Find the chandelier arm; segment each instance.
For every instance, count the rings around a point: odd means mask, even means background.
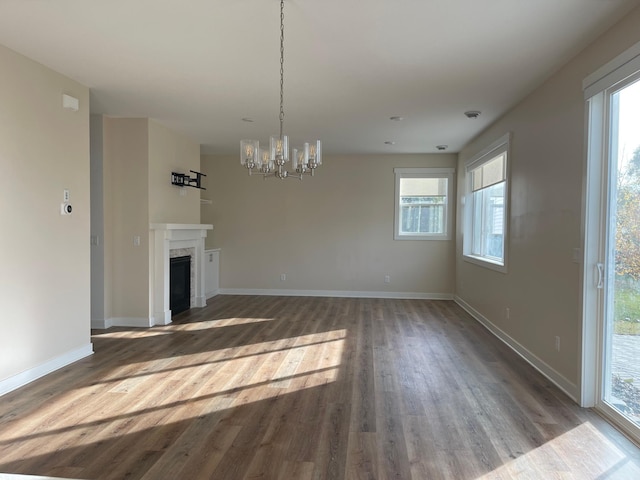
[[[276,171],[275,172],[275,176],[281,179],[287,178],[288,175],[288,171],[284,169],[283,165],[278,165],[278,167]]]

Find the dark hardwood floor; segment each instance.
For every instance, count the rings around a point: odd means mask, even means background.
[[[0,472],[92,479],[454,479],[640,479],[640,452],[597,414],[579,407],[451,301],[222,296],[211,299],[207,308],[191,310],[175,317],[172,325],[147,329],[113,329],[93,332],[94,355],[0,398]]]

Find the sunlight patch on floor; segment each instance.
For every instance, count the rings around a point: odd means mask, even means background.
[[[264,318],[242,317],[232,317],[226,318],[212,320],[208,320],[201,322],[196,322],[185,324],[179,324],[175,325],[190,331],[208,330],[214,328],[220,328],[232,326],[246,325],[262,323],[273,321],[275,318]]]
[[[480,477],[476,480],[487,480],[529,478],[533,479],[554,478],[562,478],[579,480],[600,479],[623,479],[640,478],[640,469],[619,449],[593,426],[589,421],[575,428],[487,474]],[[586,452],[582,456],[579,452]]]
[[[170,335],[174,333],[173,331],[153,328],[154,329],[149,329],[114,331],[106,331],[98,333],[92,333],[92,336],[96,337],[118,339],[136,339],[154,337],[159,336]]]
[[[327,343],[346,340],[346,330],[336,330],[331,332],[298,336],[293,343],[289,341],[286,345],[282,344],[283,340],[261,343],[257,348],[261,351],[255,352],[257,346],[250,344],[246,346],[215,350],[215,355],[210,351],[200,352],[138,362],[131,362],[105,374],[103,379],[93,384],[83,388],[91,389],[96,384],[112,384],[111,392],[128,392],[139,383],[144,381],[149,377],[179,371],[188,376],[189,371],[207,367],[214,368],[218,364],[228,364],[244,358],[260,357],[280,352],[293,352],[288,355],[286,361],[288,365],[283,367],[279,373],[281,377],[292,370],[293,366],[298,364],[303,354],[308,351],[308,356],[314,354],[313,347],[323,346]],[[324,356],[317,359],[325,366],[339,365],[342,354],[342,347],[335,353],[336,345],[332,345]],[[286,388],[283,383],[277,388]],[[179,357],[179,366],[175,361]]]
[[[291,337],[222,350],[189,354],[127,364],[109,373],[106,379],[60,395],[56,400],[63,400],[68,396],[68,409],[63,416],[44,405],[26,415],[36,427],[27,431],[12,431],[8,429],[0,433],[0,445],[13,445],[9,459],[4,457],[3,462],[24,459],[34,452],[43,455],[52,452],[48,439],[54,436],[67,437],[67,442],[75,448],[131,434],[283,395],[331,383],[338,379],[347,333],[345,329],[329,331]],[[79,397],[78,390],[87,390]],[[133,332],[126,332],[129,339]]]

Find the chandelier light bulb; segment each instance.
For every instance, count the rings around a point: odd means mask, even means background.
[[[258,162],[259,158],[259,146],[257,141],[251,140],[241,140],[241,164],[250,168],[254,168]]]

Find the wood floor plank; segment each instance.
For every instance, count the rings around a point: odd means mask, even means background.
[[[374,359],[371,311],[362,311],[359,326],[360,333],[357,337],[357,345],[355,351],[354,368],[354,383],[352,400],[351,432],[376,432],[375,400]]]
[[[350,479],[365,480],[374,480],[380,478],[378,471],[378,455],[377,434],[373,432],[364,432],[352,431],[349,436],[347,462],[347,473],[346,478]]]
[[[314,479],[321,480],[341,479],[345,477],[346,466],[348,450],[348,429],[350,410],[350,406],[342,403],[330,403],[326,409],[322,424],[322,429],[319,433],[319,447],[317,450],[315,459]]]
[[[278,480],[289,480],[293,479],[300,480],[310,480],[313,478],[314,464],[309,462],[292,462],[286,461],[282,466]]]
[[[234,440],[241,428],[237,426],[219,425],[222,414],[216,414],[216,410],[222,411],[230,404],[230,399],[217,399],[211,413],[199,416],[197,420],[192,422],[182,435],[159,461],[145,472],[141,478],[151,480],[162,478],[193,478],[204,477],[205,472],[212,472]]]
[[[148,329],[118,328],[93,332],[94,354],[0,398],[0,472],[86,479],[157,479],[170,478],[242,480],[247,479],[326,479],[335,480],[438,479],[477,480],[522,478],[605,479],[640,477],[640,451],[592,411],[582,409],[451,301],[301,297],[217,296],[205,307],[176,315],[172,324]]]

